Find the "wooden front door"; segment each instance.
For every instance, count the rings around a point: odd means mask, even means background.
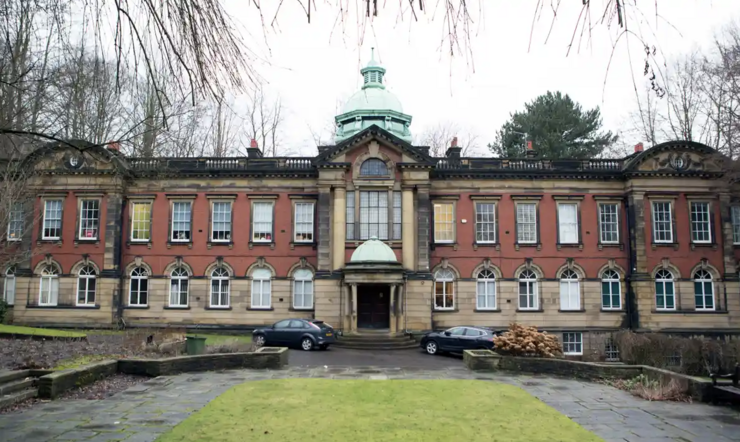
[[[357,328],[383,329],[390,327],[390,286],[382,285],[358,285],[358,305]]]

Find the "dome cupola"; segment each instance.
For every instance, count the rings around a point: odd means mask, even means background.
[[[372,262],[377,263],[396,263],[398,262],[395,254],[390,247],[375,236],[374,236],[359,246],[353,253],[350,260],[350,263],[368,263]]]

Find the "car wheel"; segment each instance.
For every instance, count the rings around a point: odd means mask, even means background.
[[[438,346],[436,342],[434,341],[428,341],[425,347],[426,352],[431,355],[435,355],[438,351]]]
[[[258,347],[261,347],[265,345],[266,343],[266,339],[264,335],[255,335],[253,339],[254,344]]]
[[[309,338],[305,337],[301,342],[301,348],[305,351],[310,351],[312,350],[314,345],[313,341]]]

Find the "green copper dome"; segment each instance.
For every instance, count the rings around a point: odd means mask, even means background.
[[[359,246],[353,253],[350,260],[351,263],[366,262],[371,262],[396,263],[397,261],[396,255],[390,247],[381,241],[379,241],[377,237],[374,236]]]
[[[403,113],[403,108],[400,101],[394,94],[387,90],[383,82],[386,71],[374,58],[374,50],[369,63],[360,72],[365,80],[361,90],[352,95],[343,108],[341,114],[335,117],[337,128],[335,139],[337,143],[346,139],[372,125],[376,125],[387,130],[405,141],[411,142],[411,136],[409,129],[412,117]]]

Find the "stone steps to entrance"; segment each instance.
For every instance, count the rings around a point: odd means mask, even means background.
[[[38,388],[32,388],[6,395],[0,395],[0,409],[2,409],[31,398],[34,398],[38,396]]]
[[[38,393],[37,383],[40,376],[50,373],[52,371],[46,370],[20,370],[14,371],[8,370],[0,371],[0,408],[5,408],[22,401],[32,398],[37,397]]]
[[[362,333],[345,335],[340,337],[334,345],[341,348],[368,350],[394,350],[413,349],[418,347],[418,343],[409,336],[401,334],[390,334],[386,331],[363,331]]]

